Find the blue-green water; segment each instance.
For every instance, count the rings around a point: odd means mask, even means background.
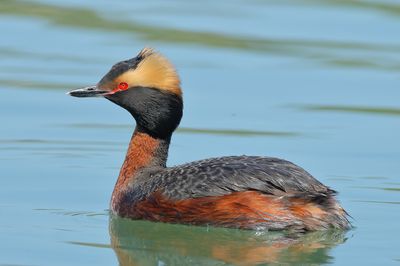
[[[0,0],[0,170],[0,265],[119,265],[166,265],[254,265],[275,264],[400,265],[400,176],[400,2],[392,0],[358,0],[170,1],[49,1]],[[134,56],[145,45],[153,46],[169,57],[180,71],[184,90],[185,112],[180,129],[174,136],[169,159],[170,165],[213,156],[240,154],[267,155],[288,159],[302,166],[323,182],[340,192],[339,199],[352,216],[355,229],[348,232],[319,232],[290,240],[281,235],[255,232],[110,219],[107,211],[109,200],[134,124],[127,112],[103,99],[77,99],[64,95],[68,90],[97,82],[114,62]]]

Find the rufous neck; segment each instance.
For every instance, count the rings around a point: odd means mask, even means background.
[[[129,145],[124,162],[122,166],[112,195],[111,204],[111,208],[113,212],[117,213],[123,200],[123,196],[129,184],[135,180],[141,173],[145,173],[146,170],[155,171],[166,167],[170,138],[166,139],[160,139],[153,137],[137,127],[134,132]]]
[[[134,132],[131,139],[126,155],[125,160],[119,173],[118,182],[125,182],[128,180],[135,178],[138,171],[147,168],[151,168],[156,167],[165,168],[168,154],[168,150],[170,141],[170,138],[166,139],[160,139],[153,137],[141,130],[137,127]]]

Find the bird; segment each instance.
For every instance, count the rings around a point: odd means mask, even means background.
[[[153,48],[145,47],[133,58],[118,62],[105,74],[97,84],[73,90],[67,93],[75,97],[103,97],[127,110],[134,118],[136,125],[131,139],[111,197],[110,212],[118,217],[157,222],[254,230],[303,232],[332,229],[350,229],[349,214],[343,209],[336,198],[336,191],[321,183],[305,170],[289,161],[273,157],[239,155],[205,159],[167,168],[167,158],[172,135],[180,123],[183,113],[183,99],[180,79],[177,70],[167,58]]]

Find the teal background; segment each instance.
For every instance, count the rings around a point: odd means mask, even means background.
[[[399,265],[400,171],[400,2],[392,0],[346,0],[158,1],[110,1],[0,0],[0,170],[0,265],[118,265],[118,259],[121,265],[262,265],[269,264]],[[185,102],[184,118],[171,144],[169,166],[214,156],[241,154],[274,156],[287,159],[305,168],[325,184],[340,192],[338,198],[353,218],[354,229],[348,232],[318,232],[293,240],[277,234],[132,221],[109,217],[108,208],[110,196],[135,123],[127,112],[103,99],[76,99],[64,94],[71,89],[96,83],[115,62],[132,57],[146,45],[154,47],[172,60],[181,75]]]

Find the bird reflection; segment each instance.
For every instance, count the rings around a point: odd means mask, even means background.
[[[120,266],[135,265],[219,265],[223,264],[244,265],[275,264],[289,263],[317,265],[332,262],[334,258],[329,255],[329,250],[345,241],[345,232],[340,230],[321,231],[295,235],[271,232],[262,232],[221,228],[203,227],[158,223],[143,221],[137,221],[111,216],[109,226],[111,245],[117,255]]]

